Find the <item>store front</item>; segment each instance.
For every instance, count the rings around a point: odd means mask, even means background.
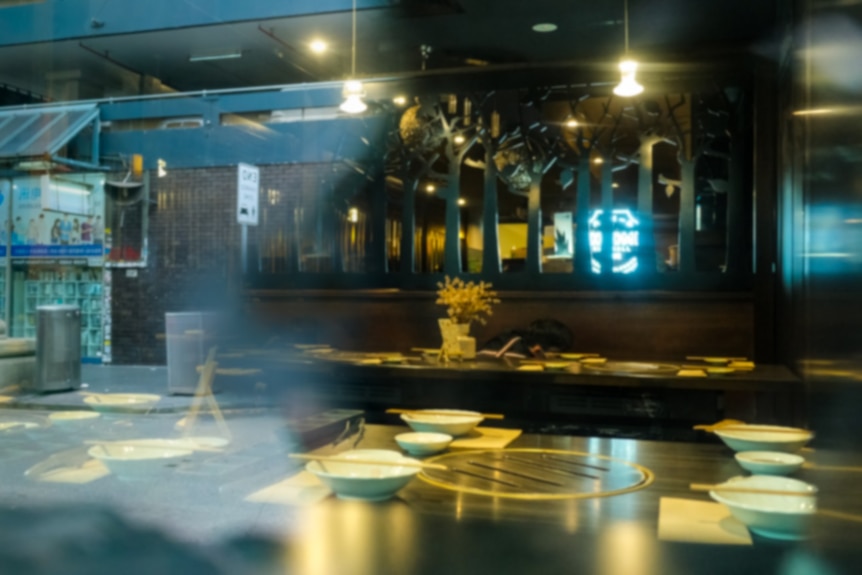
[[[8,215],[0,239],[0,252],[4,257],[0,278],[2,318],[6,321],[8,334],[13,337],[36,338],[36,319],[38,306],[54,304],[77,305],[81,312],[81,339],[82,361],[102,363],[104,343],[103,315],[104,217],[104,175],[92,173],[66,173],[61,176],[45,175],[19,177],[5,181],[0,189]]]

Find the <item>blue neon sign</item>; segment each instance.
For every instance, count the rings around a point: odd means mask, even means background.
[[[612,273],[629,274],[637,270],[638,264],[637,252],[639,245],[638,219],[627,209],[616,209],[611,212],[612,240]],[[603,209],[593,211],[589,221],[589,237],[591,256],[591,271],[596,274],[601,274],[601,264],[596,255],[601,254],[604,235],[602,229],[602,219]]]

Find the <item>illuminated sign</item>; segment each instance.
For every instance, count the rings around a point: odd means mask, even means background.
[[[639,222],[628,209],[616,209],[611,212],[612,242],[612,272],[626,274],[634,272],[638,266],[637,251],[639,244]],[[596,255],[601,254],[604,235],[602,229],[602,219],[603,210],[595,210],[589,220],[589,238],[591,254],[591,271],[597,274],[601,273],[601,264]]]

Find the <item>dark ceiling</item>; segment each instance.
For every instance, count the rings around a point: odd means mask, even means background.
[[[190,91],[345,79],[350,70],[351,13],[345,12],[241,22],[111,36],[102,35],[57,42],[0,47],[0,84],[56,100],[137,94],[161,83],[174,90]],[[374,77],[419,73],[423,68],[422,45],[432,48],[423,66],[429,70],[526,63],[539,64],[562,62],[616,62],[623,53],[623,1],[567,0],[403,0],[397,7],[359,11],[357,19],[357,76]],[[773,33],[775,0],[630,0],[630,46],[649,73],[650,65],[717,56],[750,54],[767,48]],[[319,57],[308,51],[307,42],[316,35],[330,41],[330,51]],[[240,58],[191,62],[188,56],[234,52],[242,53]],[[532,25],[542,22],[555,23],[556,32],[534,33]],[[77,93],[63,92],[71,78]]]

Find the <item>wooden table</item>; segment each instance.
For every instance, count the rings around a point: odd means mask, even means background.
[[[743,473],[724,446],[613,439],[523,435],[510,447],[543,448],[593,452],[628,459],[646,467],[656,475],[653,483],[642,490],[610,497],[556,501],[522,501],[458,493],[441,489],[416,478],[391,501],[374,503],[329,499],[304,511],[296,539],[286,542],[295,571],[303,573],[578,573],[665,575],[701,573],[775,573],[782,562],[800,560],[823,561],[821,555],[807,555],[813,547],[833,559],[852,548],[857,524],[829,519],[817,520],[812,541],[802,546],[755,538],[753,547],[661,542],[657,534],[659,502],[662,497],[680,497],[708,501],[708,495],[688,491],[691,482],[715,483]],[[393,438],[403,427],[369,425],[359,448],[397,448]],[[805,469],[796,476],[819,485],[827,504],[834,504],[838,493],[823,494],[823,485],[830,490],[843,480],[838,475]],[[854,496],[855,511],[861,511],[858,496]],[[330,453],[336,450],[328,446],[317,453]]]

